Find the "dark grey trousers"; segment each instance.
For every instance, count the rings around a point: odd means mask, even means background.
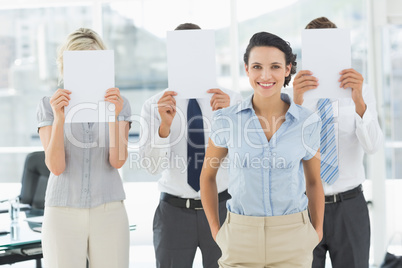
[[[218,260],[221,256],[220,249],[213,239],[211,233],[204,211],[205,210],[195,210],[175,207],[164,201],[160,201],[155,213],[153,225],[154,241],[154,246],[156,258],[156,266],[159,268],[190,268],[192,267],[197,247],[201,249],[203,265],[204,268],[218,268]],[[226,205],[226,201],[219,203],[220,224],[222,225],[225,220],[227,212]]]
[[[362,192],[357,197],[339,202],[325,205],[324,226],[324,234],[323,239],[314,251],[313,268],[324,268],[325,264],[326,252],[329,251],[332,265],[333,268],[369,268],[370,230],[370,223],[367,204]]]

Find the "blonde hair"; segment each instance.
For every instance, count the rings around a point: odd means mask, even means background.
[[[61,84],[63,79],[63,52],[66,51],[89,50],[106,50],[106,46],[98,34],[94,31],[88,28],[80,28],[70,34],[62,45],[58,48],[57,57],[57,63],[59,74],[59,84]]]

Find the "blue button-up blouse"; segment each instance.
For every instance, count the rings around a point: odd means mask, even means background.
[[[246,99],[241,103],[215,112],[210,138],[216,146],[228,148],[228,155],[222,164],[229,166],[229,185],[228,190],[232,197],[227,203],[228,210],[237,214],[251,216],[274,216],[292,214],[306,210],[308,201],[305,192],[305,182],[302,161],[311,159],[316,153],[320,145],[320,138],[321,122],[319,117],[311,111],[294,103],[287,94],[282,94],[281,99],[290,105],[285,116],[285,120],[268,142],[258,118],[253,108],[252,101],[253,95]]]

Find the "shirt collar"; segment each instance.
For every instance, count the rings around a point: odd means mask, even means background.
[[[297,120],[299,120],[299,111],[296,106],[296,105],[293,101],[289,96],[288,94],[282,93],[281,94],[281,99],[288,104],[290,104],[290,106],[286,114],[286,117],[290,116]],[[241,111],[250,109],[253,110],[252,99],[254,95],[255,94],[251,94],[251,95],[241,102],[242,103],[238,106],[237,113],[241,112]]]

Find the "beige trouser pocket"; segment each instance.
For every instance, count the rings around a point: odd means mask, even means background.
[[[218,262],[221,268],[238,267],[263,267],[268,266],[274,268],[280,268],[297,267],[304,268],[311,267],[313,250],[318,243],[318,235],[308,219],[307,213],[303,212],[295,215],[290,215],[270,217],[254,217],[237,215],[232,213],[229,214],[224,224],[219,231],[216,238],[218,244],[222,252],[222,256]]]

